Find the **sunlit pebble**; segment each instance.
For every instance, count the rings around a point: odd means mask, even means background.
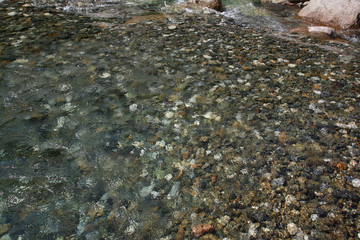
[[[163,148],[165,147],[166,143],[164,140],[160,140],[162,141],[157,141],[155,145],[160,147]]]
[[[16,62],[22,64],[29,62],[28,61],[28,59],[17,59]]]
[[[144,142],[140,141],[136,141],[132,143],[132,145],[138,148],[142,147],[144,144]]]
[[[320,95],[321,93],[321,91],[314,90],[313,92],[316,94]]]
[[[296,64],[288,64],[288,67],[292,68],[296,67]]]
[[[190,104],[191,103],[196,103],[197,100],[196,99],[198,95],[195,95],[193,96],[189,99]]]
[[[292,223],[288,223],[287,225],[287,229],[291,236],[292,234],[292,236],[296,235],[297,231],[298,233],[298,228],[296,224]]]
[[[129,110],[132,112],[136,111],[138,106],[136,106],[138,105],[134,103],[129,106]]]
[[[217,116],[215,114],[211,112],[208,112],[203,115],[203,116],[208,119],[213,119]]]
[[[165,113],[165,117],[169,119],[173,117],[174,116],[174,112],[171,112],[169,111]]]
[[[360,179],[353,179],[351,182],[353,186],[354,187],[359,188],[360,186]]]
[[[8,16],[13,16],[17,15],[17,12],[10,12],[9,11]]]
[[[128,235],[132,235],[135,231],[135,226],[134,225],[130,225],[125,231],[125,234]]]
[[[106,72],[102,74],[101,77],[102,78],[108,78],[112,75],[108,72]]]
[[[317,220],[319,216],[316,214],[312,214],[311,217],[312,221],[316,221]]]
[[[172,174],[167,174],[164,178],[169,181],[170,180],[174,177],[173,176]]]
[[[140,177],[146,177],[148,175],[148,171],[145,169],[143,169],[141,175],[140,173]]]
[[[159,196],[160,193],[156,191],[152,191],[151,194],[153,197],[153,198],[157,198],[155,197]]]
[[[169,145],[166,145],[166,150],[168,151],[172,151],[173,150],[173,146],[171,144],[167,144]]]
[[[223,154],[219,153],[215,155],[214,154],[214,159],[217,160],[221,160],[222,159],[222,155]]]

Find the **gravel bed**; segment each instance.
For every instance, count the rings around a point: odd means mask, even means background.
[[[211,12],[162,11],[136,17],[94,18],[62,12],[56,8],[34,7],[26,1],[2,1],[0,5],[0,131],[0,239],[251,239],[358,239],[360,190],[359,143],[360,96],[359,49],[347,43],[323,42],[313,38],[294,35],[277,37],[264,30],[254,30],[246,24],[235,24],[233,20]],[[211,231],[195,232],[196,226],[210,226]]]

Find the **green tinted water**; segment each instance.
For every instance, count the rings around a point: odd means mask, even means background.
[[[36,8],[25,2],[5,2],[1,5],[0,78],[0,134],[0,211],[3,236],[12,239],[172,239],[182,234],[189,239],[193,238],[192,227],[200,223],[210,223],[216,226],[215,237],[241,239],[249,237],[252,229],[259,222],[278,235],[278,207],[286,194],[293,194],[306,203],[309,189],[296,189],[291,182],[296,174],[316,184],[334,185],[325,175],[321,180],[311,171],[326,171],[335,180],[331,167],[322,165],[323,159],[332,159],[337,154],[350,162],[360,155],[354,142],[358,133],[355,120],[358,113],[356,95],[359,78],[356,72],[359,64],[319,49],[314,50],[288,42],[281,42],[246,27],[228,23],[217,15],[174,14],[162,21],[141,20],[138,25],[123,25],[133,16],[163,13],[164,2],[109,2],[104,6],[97,6],[100,2],[37,2]],[[228,2],[229,6],[243,4],[249,14],[263,12],[247,2]],[[339,88],[332,79],[348,81],[347,89],[338,100]],[[325,61],[337,63],[331,69],[324,66]],[[285,178],[291,187],[282,193]],[[270,203],[268,199],[279,199],[280,203]],[[266,229],[261,232],[263,237],[268,237]],[[261,214],[251,214],[256,207]],[[58,8],[43,8],[54,5]],[[298,64],[300,58],[305,64]],[[346,73],[354,77],[348,79]]]

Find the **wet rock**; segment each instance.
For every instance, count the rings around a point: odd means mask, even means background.
[[[261,3],[266,4],[272,3],[273,4],[278,4],[289,5],[293,5],[303,3],[308,1],[310,0],[261,0]]]
[[[212,225],[208,224],[200,224],[192,228],[192,231],[195,236],[196,237],[200,237],[208,233],[214,232],[215,230],[215,229]]]
[[[248,236],[251,240],[251,238],[255,238],[257,237],[259,232],[258,229],[260,224],[258,223],[251,223],[249,227],[248,234]]]
[[[332,26],[339,27],[343,28],[360,27],[360,20],[359,16],[360,12],[360,1],[342,0],[325,1],[319,0],[311,0],[308,5],[303,8],[298,14],[302,18],[303,18],[312,22],[320,22],[328,26]]]
[[[297,231],[298,233],[298,228],[296,224],[294,223],[291,223],[287,224],[287,230],[289,233],[289,234],[293,236],[296,235]]]
[[[332,193],[333,197],[337,198],[338,199],[353,200],[351,201],[359,202],[360,200],[360,198],[356,193],[345,190],[344,190],[336,189],[338,190],[333,190]]]
[[[360,186],[360,179],[352,179],[351,183],[353,186],[354,187],[359,188]]]
[[[183,226],[180,226],[177,233],[175,237],[175,240],[183,240],[185,235],[185,230]]]
[[[97,218],[102,216],[103,215],[104,207],[103,205],[95,204],[89,209],[87,216],[88,214],[88,218],[89,216],[90,221],[94,221]]]
[[[190,3],[194,3],[199,6],[209,8],[218,11],[223,11],[222,2],[221,0],[191,0]]]
[[[11,228],[11,225],[9,224],[1,224],[0,227],[0,236],[5,234],[9,232]]]
[[[276,188],[280,187],[284,185],[285,181],[284,177],[280,177],[280,178],[273,179],[271,182],[272,186]]]
[[[320,26],[310,26],[308,27],[308,31],[310,34],[317,35],[323,35],[328,36],[332,38],[334,38],[338,37],[338,36],[336,32],[333,28]]]

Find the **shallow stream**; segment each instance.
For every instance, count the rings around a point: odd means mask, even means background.
[[[360,228],[358,204],[360,200],[359,136],[360,98],[359,50],[356,44],[331,41],[324,42],[308,37],[277,34],[242,13],[234,17],[209,11],[162,1],[8,1],[0,1],[0,239],[195,239],[192,228],[201,223],[212,224],[216,232],[204,234],[203,239],[356,239]],[[260,12],[256,19],[269,19],[280,26],[289,26],[267,15],[266,10],[255,6],[250,2],[238,2],[249,6],[249,12]],[[237,5],[230,1],[227,6]]]

